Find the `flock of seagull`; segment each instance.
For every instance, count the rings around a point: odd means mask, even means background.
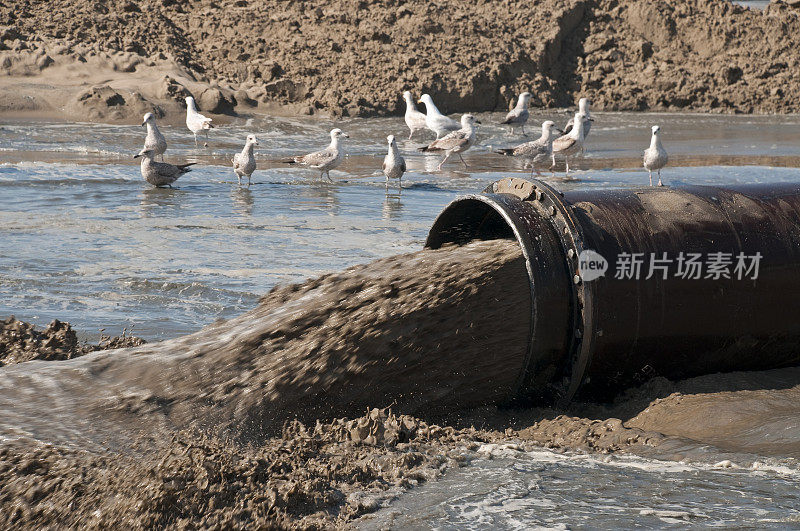
[[[567,179],[569,175],[569,158],[585,152],[585,141],[594,120],[589,109],[590,103],[587,98],[580,98],[578,110],[561,130],[552,120],[544,121],[541,126],[542,133],[538,139],[520,144],[514,147],[499,149],[494,153],[523,159],[534,175],[540,176],[543,169],[554,170],[557,154],[565,159]],[[425,105],[425,114],[418,109],[410,91],[404,91],[403,96],[406,103],[405,122],[410,131],[409,140],[419,131],[430,130],[437,138],[418,151],[445,154],[436,171],[453,155],[457,155],[463,164],[468,167],[461,155],[476,142],[476,125],[481,123],[470,113],[463,114],[459,122],[441,113],[430,95],[424,93],[417,102]],[[164,162],[163,156],[167,148],[166,139],[157,127],[153,113],[146,113],[142,124],[147,130],[143,149],[133,158],[141,158],[141,173],[145,181],[157,187],[170,186],[195,163],[176,165]],[[300,164],[320,171],[320,178],[325,176],[330,180],[330,171],[342,163],[343,153],[340,144],[342,138],[350,137],[340,129],[336,128],[330,131],[330,144],[324,149],[280,161],[289,164]],[[650,175],[650,186],[654,185],[652,172],[658,172],[658,185],[662,187],[661,170],[668,163],[668,156],[660,140],[660,126],[652,126],[651,145],[644,152],[643,165]],[[251,185],[251,177],[256,168],[254,146],[259,145],[255,136],[251,134],[246,137],[244,148],[230,160],[240,186],[244,176]],[[406,170],[406,163],[399,151],[394,134],[387,137],[388,152],[383,161],[382,170],[387,179],[401,179]],[[212,119],[204,116],[198,111],[194,98],[186,97],[186,124],[198,145],[198,134],[204,134],[207,142],[209,129],[213,128]],[[508,126],[511,134],[519,126],[523,135],[529,116],[530,92],[524,92],[519,95],[516,105],[500,123]],[[154,161],[156,156],[161,156],[161,162]]]

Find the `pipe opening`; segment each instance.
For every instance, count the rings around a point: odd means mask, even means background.
[[[430,232],[425,246],[434,250],[446,244],[451,243],[462,245],[474,240],[517,239],[512,228],[495,207],[479,199],[466,198],[450,205],[437,219]]]

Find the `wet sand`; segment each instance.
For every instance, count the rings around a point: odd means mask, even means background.
[[[621,394],[613,404],[573,404],[562,410],[498,408],[512,394],[527,339],[529,298],[523,260],[516,242],[501,240],[395,256],[300,284],[276,288],[251,312],[178,339],[126,349],[98,352],[65,361],[28,361],[0,369],[0,405],[5,413],[0,423],[0,524],[19,527],[59,525],[120,526],[272,526],[298,528],[340,525],[377,508],[382,500],[476,457],[482,442],[545,446],[560,451],[629,452],[669,459],[685,459],[690,449],[712,444],[722,452],[741,452],[784,457],[800,457],[800,430],[790,422],[800,413],[800,369],[711,375],[678,382],[657,379]]]

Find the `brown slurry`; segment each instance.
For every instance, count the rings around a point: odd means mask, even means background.
[[[6,417],[37,424],[39,434],[54,430],[68,419],[94,414],[103,419],[119,419],[113,435],[136,435],[161,421],[174,428],[215,426],[213,431],[253,442],[278,433],[285,422],[296,417],[305,422],[361,414],[367,407],[388,406],[403,414],[432,414],[507,401],[513,394],[526,355],[530,322],[530,294],[524,260],[517,242],[500,240],[394,256],[295,285],[279,287],[263,298],[257,308],[229,321],[215,323],[192,335],[120,351],[100,352],[69,362],[69,370],[56,371],[52,364],[39,367],[12,366],[0,372],[0,404],[8,403]],[[52,394],[48,381],[58,379],[58,389],[75,389],[68,398],[48,397],[61,407],[42,408],[30,401],[15,401],[13,388],[42,386],[41,395]],[[112,430],[98,422],[94,428]]]
[[[532,3],[521,0],[495,0],[490,2],[369,0],[278,1],[272,0],[96,0],[92,2],[20,0],[0,3],[0,52],[0,89],[8,79],[0,112],[59,112],[102,121],[132,121],[155,104],[159,113],[180,114],[178,103],[189,89],[196,96],[202,110],[214,113],[255,110],[354,116],[397,115],[403,111],[402,91],[430,92],[445,112],[506,110],[516,94],[526,89],[534,94],[534,106],[555,107],[573,105],[577,97],[588,96],[599,110],[687,109],[726,112],[799,112],[800,103],[790,95],[800,92],[800,8],[774,1],[763,13],[734,5],[728,0],[546,0]],[[48,89],[72,79],[66,107],[63,92],[48,97]]]

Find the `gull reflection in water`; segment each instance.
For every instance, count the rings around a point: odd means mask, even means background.
[[[177,209],[181,207],[188,198],[188,193],[178,188],[169,188],[149,187],[143,188],[140,203],[142,217],[158,217],[158,211],[163,209],[170,215]]]
[[[399,182],[394,187],[389,183],[386,184],[386,192],[382,210],[382,215],[383,219],[399,219],[402,214],[402,187]]]
[[[234,212],[244,215],[252,215],[254,201],[251,189],[247,187],[234,187],[231,192],[231,197],[233,204],[233,208]]]

